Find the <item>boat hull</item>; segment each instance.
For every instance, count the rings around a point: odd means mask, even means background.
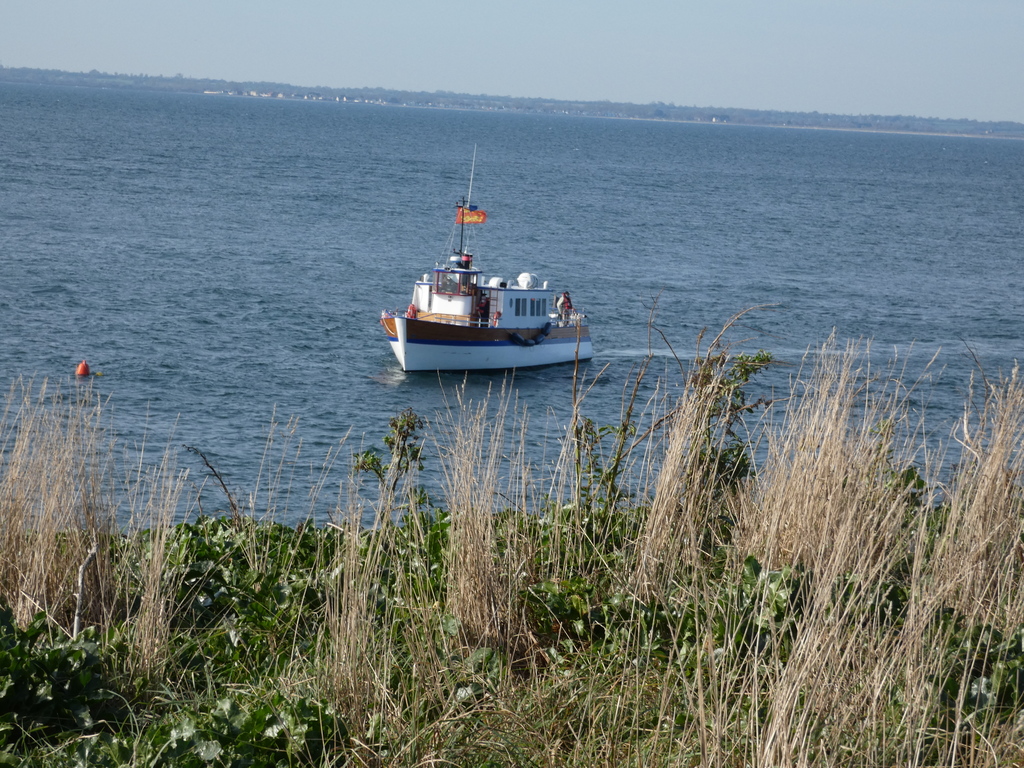
[[[450,371],[495,370],[536,367],[589,359],[594,355],[588,327],[573,325],[552,327],[540,343],[535,343],[542,331],[536,328],[495,328],[448,324],[395,316],[381,319],[395,356],[404,371]]]

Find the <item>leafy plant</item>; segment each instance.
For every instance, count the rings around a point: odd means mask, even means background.
[[[752,468],[748,437],[739,430],[742,417],[746,414],[769,405],[770,401],[762,397],[750,402],[746,386],[754,376],[763,371],[775,362],[771,354],[761,349],[755,355],[741,354],[730,356],[727,351],[713,346],[711,351],[698,359],[691,380],[700,398],[707,398],[712,404],[707,412],[701,458],[710,466],[715,489],[720,493],[733,489],[752,474]]]
[[[0,610],[0,737],[4,742],[17,741],[29,735],[48,737],[67,731],[92,732],[100,726],[100,721],[116,714],[115,692],[110,689],[103,674],[98,641],[94,630],[87,630],[74,639],[54,639],[46,615],[39,613],[24,630],[16,626],[11,609],[3,606]]]
[[[76,744],[66,764],[77,766],[120,766],[125,765],[172,766],[176,768],[207,768],[214,766],[237,768],[285,768],[293,766],[331,766],[339,764],[338,757],[347,745],[347,730],[332,708],[322,703],[303,698],[292,700],[277,692],[262,701],[240,701],[232,696],[219,699],[207,710],[187,709],[145,728],[136,739],[129,740],[124,735],[100,735]]]
[[[368,473],[374,475],[382,486],[386,487],[393,493],[400,479],[413,468],[422,469],[422,446],[420,442],[420,432],[427,422],[410,408],[407,408],[389,421],[389,431],[383,439],[389,454],[389,461],[385,463],[384,454],[374,449],[369,449],[354,456],[354,471]]]
[[[1005,635],[992,626],[967,624],[962,618],[947,613],[940,620],[949,630],[947,646],[950,660],[946,673],[936,681],[944,702],[952,713],[971,714],[1000,720],[1015,719],[1024,703],[1024,625]]]

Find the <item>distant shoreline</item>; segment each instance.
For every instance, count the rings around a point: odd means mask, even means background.
[[[1009,140],[1024,140],[1024,124],[1021,124],[1021,134],[989,134],[973,132],[957,133],[952,132],[917,130],[901,130],[890,128],[867,128],[821,125],[797,125],[769,123],[743,122],[732,123],[725,121],[714,123],[697,120],[671,119],[652,117],[578,114],[574,116],[602,119],[664,123],[676,123],[696,125],[714,125],[724,127],[756,127],[776,129],[790,129],[814,131],[831,131],[855,133],[871,133],[901,135],[912,135],[961,138]],[[409,104],[395,104],[375,102],[363,102],[373,106],[460,111],[497,111],[495,110],[482,110],[466,106],[448,106]],[[207,95],[222,95],[220,94],[203,94]]]
[[[0,83],[71,86],[277,99],[338,102],[440,109],[560,115],[719,125],[739,125],[786,128],[981,138],[1024,139],[1024,123],[875,115],[859,116],[730,108],[680,106],[661,103],[642,105],[626,103],[572,101],[533,98],[502,97],[445,92],[425,93],[376,88],[305,87],[278,83],[229,81],[193,78],[100,73],[94,70],[87,73],[0,66]]]

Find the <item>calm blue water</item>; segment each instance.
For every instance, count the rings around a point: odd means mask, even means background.
[[[870,338],[881,356],[909,350],[919,367],[938,351],[937,371],[920,397],[939,436],[960,410],[975,354],[991,377],[1024,354],[1024,142],[675,124],[3,85],[0,93],[0,383],[20,377],[66,381],[82,357],[103,374],[93,384],[108,400],[123,441],[193,445],[204,451],[241,496],[254,487],[270,422],[296,417],[303,448],[292,469],[306,475],[351,430],[348,448],[379,443],[389,418],[407,406],[430,416],[462,377],[400,373],[376,323],[381,308],[407,305],[413,280],[443,257],[457,199],[465,193],[474,144],[479,148],[472,199],[489,213],[489,223],[474,230],[477,262],[487,273],[510,277],[529,270],[572,294],[591,316],[596,355],[589,372],[609,366],[586,407],[599,423],[615,419],[624,382],[647,350],[649,309],[657,296],[657,322],[680,355],[688,358],[700,328],[718,329],[732,314],[753,305],[777,305],[751,316],[740,336],[792,363],[836,329],[840,339]],[[557,430],[570,401],[571,368],[517,374],[515,386],[540,432]],[[479,375],[468,382],[475,397],[503,378]],[[183,453],[178,463],[202,474],[195,458]]]

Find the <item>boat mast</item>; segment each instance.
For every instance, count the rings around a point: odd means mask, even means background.
[[[469,210],[472,191],[473,179],[475,171],[475,161],[477,149],[477,145],[474,146],[471,168],[471,173],[467,195],[460,206],[463,210],[463,215],[459,217],[461,222],[460,231],[460,244],[457,252],[461,255],[465,255],[464,243],[465,223],[464,218],[465,212]]]

